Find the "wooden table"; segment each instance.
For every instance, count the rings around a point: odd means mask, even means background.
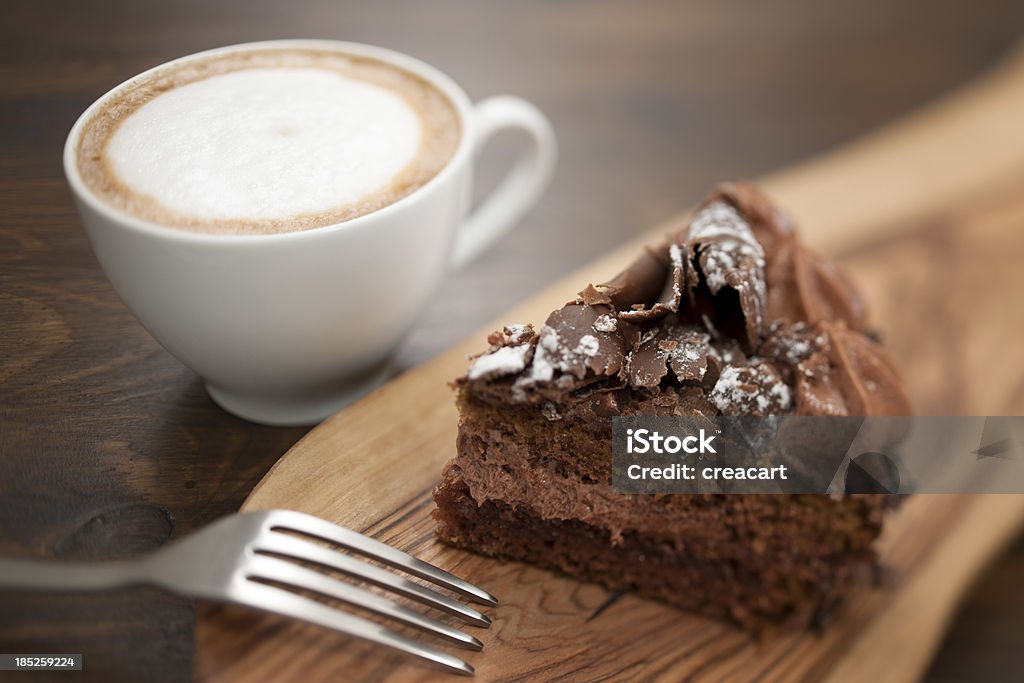
[[[109,2],[99,12],[79,3],[38,1],[6,4],[0,43],[4,136],[0,249],[0,553],[65,558],[110,558],[142,553],[236,508],[257,480],[304,430],[260,427],[232,418],[211,404],[196,377],[155,343],[130,316],[102,275],[78,224],[60,169],[60,149],[68,128],[91,100],[124,78],[166,59],[215,45],[277,37],[341,38],[381,44],[417,55],[447,71],[476,98],[505,91],[529,97],[549,113],[559,134],[562,160],[553,188],[521,228],[469,268],[451,276],[400,354],[404,368],[420,363],[560,274],[595,257],[693,201],[718,179],[755,175],[843,141],[966,80],[997,57],[1024,27],[1024,6],[1011,0],[966,3],[902,2],[763,3],[621,2],[306,2]],[[0,652],[85,652],[87,679],[185,680],[191,671],[193,609],[188,601],[141,589],[98,596],[0,593]],[[977,584],[927,680],[1018,680],[1024,667],[1020,633],[1024,617],[1024,543],[1020,543]],[[482,187],[494,178],[510,146],[500,144],[483,160]]]

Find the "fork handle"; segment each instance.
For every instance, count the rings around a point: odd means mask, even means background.
[[[146,582],[146,578],[138,563],[126,561],[90,562],[71,562],[0,558],[0,586],[14,588],[70,590],[99,590]]]

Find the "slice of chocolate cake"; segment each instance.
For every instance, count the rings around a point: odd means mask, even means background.
[[[754,632],[774,624],[803,627],[821,618],[854,584],[858,568],[872,562],[872,543],[880,532],[886,501],[884,496],[744,495],[622,495],[611,490],[613,415],[909,415],[911,409],[884,350],[866,329],[864,305],[837,264],[802,247],[786,218],[749,184],[730,184],[718,187],[683,230],[643,253],[623,272],[605,284],[587,286],[574,301],[553,312],[542,327],[510,326],[490,337],[490,346],[454,384],[461,415],[456,456],[447,466],[435,495],[439,537],[452,544],[485,554],[530,562],[604,585],[732,621]]]

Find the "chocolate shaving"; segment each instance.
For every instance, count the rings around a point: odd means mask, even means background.
[[[647,335],[643,341],[628,355],[626,371],[627,380],[632,386],[646,388],[657,387],[668,372],[667,361],[670,353],[659,346],[658,334],[662,331],[657,327],[653,334]]]
[[[588,284],[586,288],[579,293],[579,297],[576,303],[582,303],[588,306],[603,305],[609,305],[613,302],[606,292],[599,291],[593,284]]]
[[[679,341],[669,354],[669,366],[678,380],[683,381],[701,381],[705,378],[708,368],[708,354],[710,346],[710,335],[693,329],[686,331],[681,331],[679,335]]]

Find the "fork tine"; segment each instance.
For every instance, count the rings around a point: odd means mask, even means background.
[[[444,611],[475,625],[485,627],[490,625],[490,619],[475,609],[445,595],[361,560],[305,540],[275,532],[263,534],[252,548],[258,552],[274,554],[310,562],[340,571]]]
[[[274,586],[249,581],[244,583],[240,588],[231,592],[230,601],[255,609],[285,616],[310,623],[344,634],[389,647],[414,656],[439,666],[449,672],[468,676],[473,674],[474,668],[457,657],[389,631],[379,624],[326,606],[316,601]]]
[[[438,584],[478,603],[494,607],[497,603],[496,598],[486,591],[448,572],[404,552],[349,529],[331,523],[308,514],[287,510],[273,510],[269,517],[272,527],[282,528],[316,537],[342,546],[388,564],[419,577]]]
[[[480,650],[484,646],[478,639],[455,628],[412,610],[396,604],[379,595],[287,561],[257,554],[246,564],[246,572],[249,578],[257,578],[311,591],[355,605],[431,633],[467,649]]]

